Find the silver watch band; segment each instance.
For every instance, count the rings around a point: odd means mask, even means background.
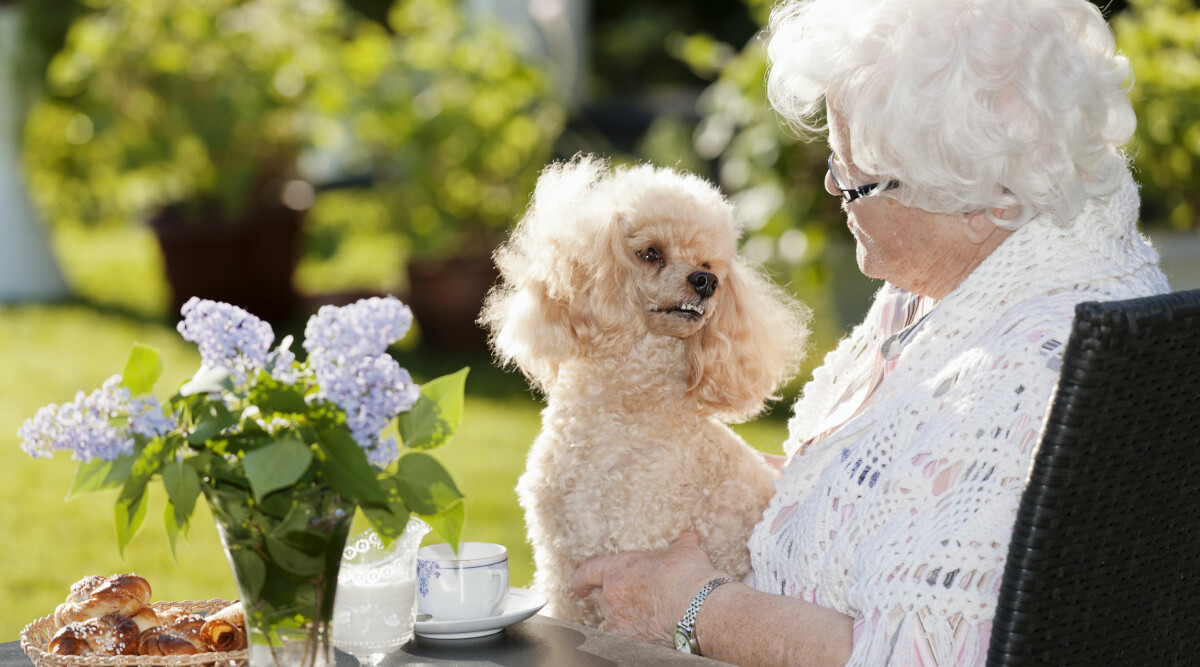
[[[724,577],[711,580],[705,584],[695,595],[677,626],[677,634],[682,634],[682,638],[686,639],[687,647],[681,646],[681,642],[677,641],[676,646],[678,650],[700,655],[698,643],[695,638],[694,631],[696,618],[701,607],[708,595],[718,587],[732,581]]]

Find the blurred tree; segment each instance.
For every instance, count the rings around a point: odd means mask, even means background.
[[[592,71],[589,83],[589,94],[595,99],[638,95],[656,86],[697,86],[704,82],[677,61],[668,57],[669,44],[685,35],[703,32],[725,43],[742,44],[757,30],[757,25],[741,0],[597,0],[591,3],[592,32],[590,38]]]
[[[1200,115],[1200,11],[1192,0],[1129,0],[1129,9],[1112,19],[1119,49],[1129,58],[1135,74],[1131,96],[1138,118],[1137,132],[1129,147],[1134,160],[1137,178],[1142,188],[1142,221],[1149,225],[1168,224],[1175,229],[1191,229],[1200,224]]]
[[[387,19],[391,37],[366,31],[348,47],[347,64],[355,90],[347,93],[355,100],[349,118],[351,134],[359,151],[359,167],[371,171],[374,192],[383,198],[389,210],[389,225],[406,233],[415,255],[426,258],[468,254],[490,257],[492,249],[525,206],[538,173],[551,156],[554,144],[564,124],[565,110],[555,96],[545,63],[536,62],[495,23],[470,18],[451,0],[397,0]]]
[[[283,182],[295,176],[295,157],[313,141],[312,117],[319,113],[321,81],[339,70],[334,60],[346,26],[338,4],[327,0],[304,3],[303,9],[285,0],[207,0],[177,3],[170,0],[116,0],[82,16],[71,26],[64,49],[54,56],[47,71],[47,97],[32,110],[26,129],[26,158],[36,199],[54,222],[123,223],[142,219],[169,204],[188,203],[183,218],[204,223],[218,217],[237,222],[254,206],[281,202]]]

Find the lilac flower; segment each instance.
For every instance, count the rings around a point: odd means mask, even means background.
[[[164,414],[163,408],[158,399],[153,396],[148,395],[131,399],[128,410],[129,424],[129,430],[147,440],[164,435],[173,429],[176,425],[175,415]]]
[[[81,391],[77,393],[74,401],[61,405],[50,404],[41,409],[18,429],[22,449],[31,456],[38,458],[51,457],[56,451],[70,451],[74,459],[85,462],[97,458],[110,461],[133,450],[134,440],[129,432],[135,425],[139,430],[153,430],[164,423],[147,414],[146,407],[152,404],[139,398],[138,417],[121,429],[112,423],[122,417],[129,417],[131,406],[130,390],[120,385],[121,375],[109,377],[101,387],[86,395]],[[157,415],[163,415],[159,406]]]
[[[382,469],[399,457],[399,449],[397,441],[391,437],[380,440],[374,445],[365,449],[369,461],[375,468]]]
[[[388,444],[380,441],[380,433],[398,414],[410,410],[420,396],[419,387],[414,384],[409,373],[387,354],[345,359],[339,358],[312,360],[312,366],[320,389],[316,397],[331,402],[344,410],[347,425],[356,442],[366,450],[373,463],[379,467],[385,467],[399,453],[395,443]]]
[[[249,374],[253,374],[267,365],[269,347],[274,339],[274,334],[270,325],[241,308],[225,303],[201,299],[194,297],[186,302],[181,310],[184,319],[178,324],[177,329],[184,339],[197,344],[202,358],[202,366],[227,368],[233,372],[235,384],[243,384]]]
[[[391,344],[403,337],[410,327],[413,319],[411,310],[396,298],[389,296],[364,299],[344,307],[324,306],[307,323],[303,347],[309,354],[319,356],[340,355],[346,358],[379,355],[384,353]]]
[[[410,309],[395,298],[390,297],[365,299],[344,307],[323,306],[306,325],[304,347],[309,353],[308,362],[319,388],[316,398],[331,402],[344,410],[347,425],[356,442],[364,448],[372,464],[381,469],[398,456],[398,445],[392,438],[381,439],[381,432],[398,414],[410,410],[419,397],[419,387],[413,383],[408,372],[385,352],[390,344],[404,336],[413,321]]]

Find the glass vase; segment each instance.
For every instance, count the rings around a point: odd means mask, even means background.
[[[250,667],[333,667],[335,661],[331,640],[331,625],[339,569],[355,508],[327,489],[315,487],[299,491],[280,491],[269,495],[260,502],[244,490],[204,489],[232,570],[245,611]]]

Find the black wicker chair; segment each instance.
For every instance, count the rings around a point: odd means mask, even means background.
[[[1200,664],[1200,290],[1116,302],[1080,304],[1064,356],[1060,377],[1019,510],[1003,577],[987,661],[987,665],[1135,665]]]

